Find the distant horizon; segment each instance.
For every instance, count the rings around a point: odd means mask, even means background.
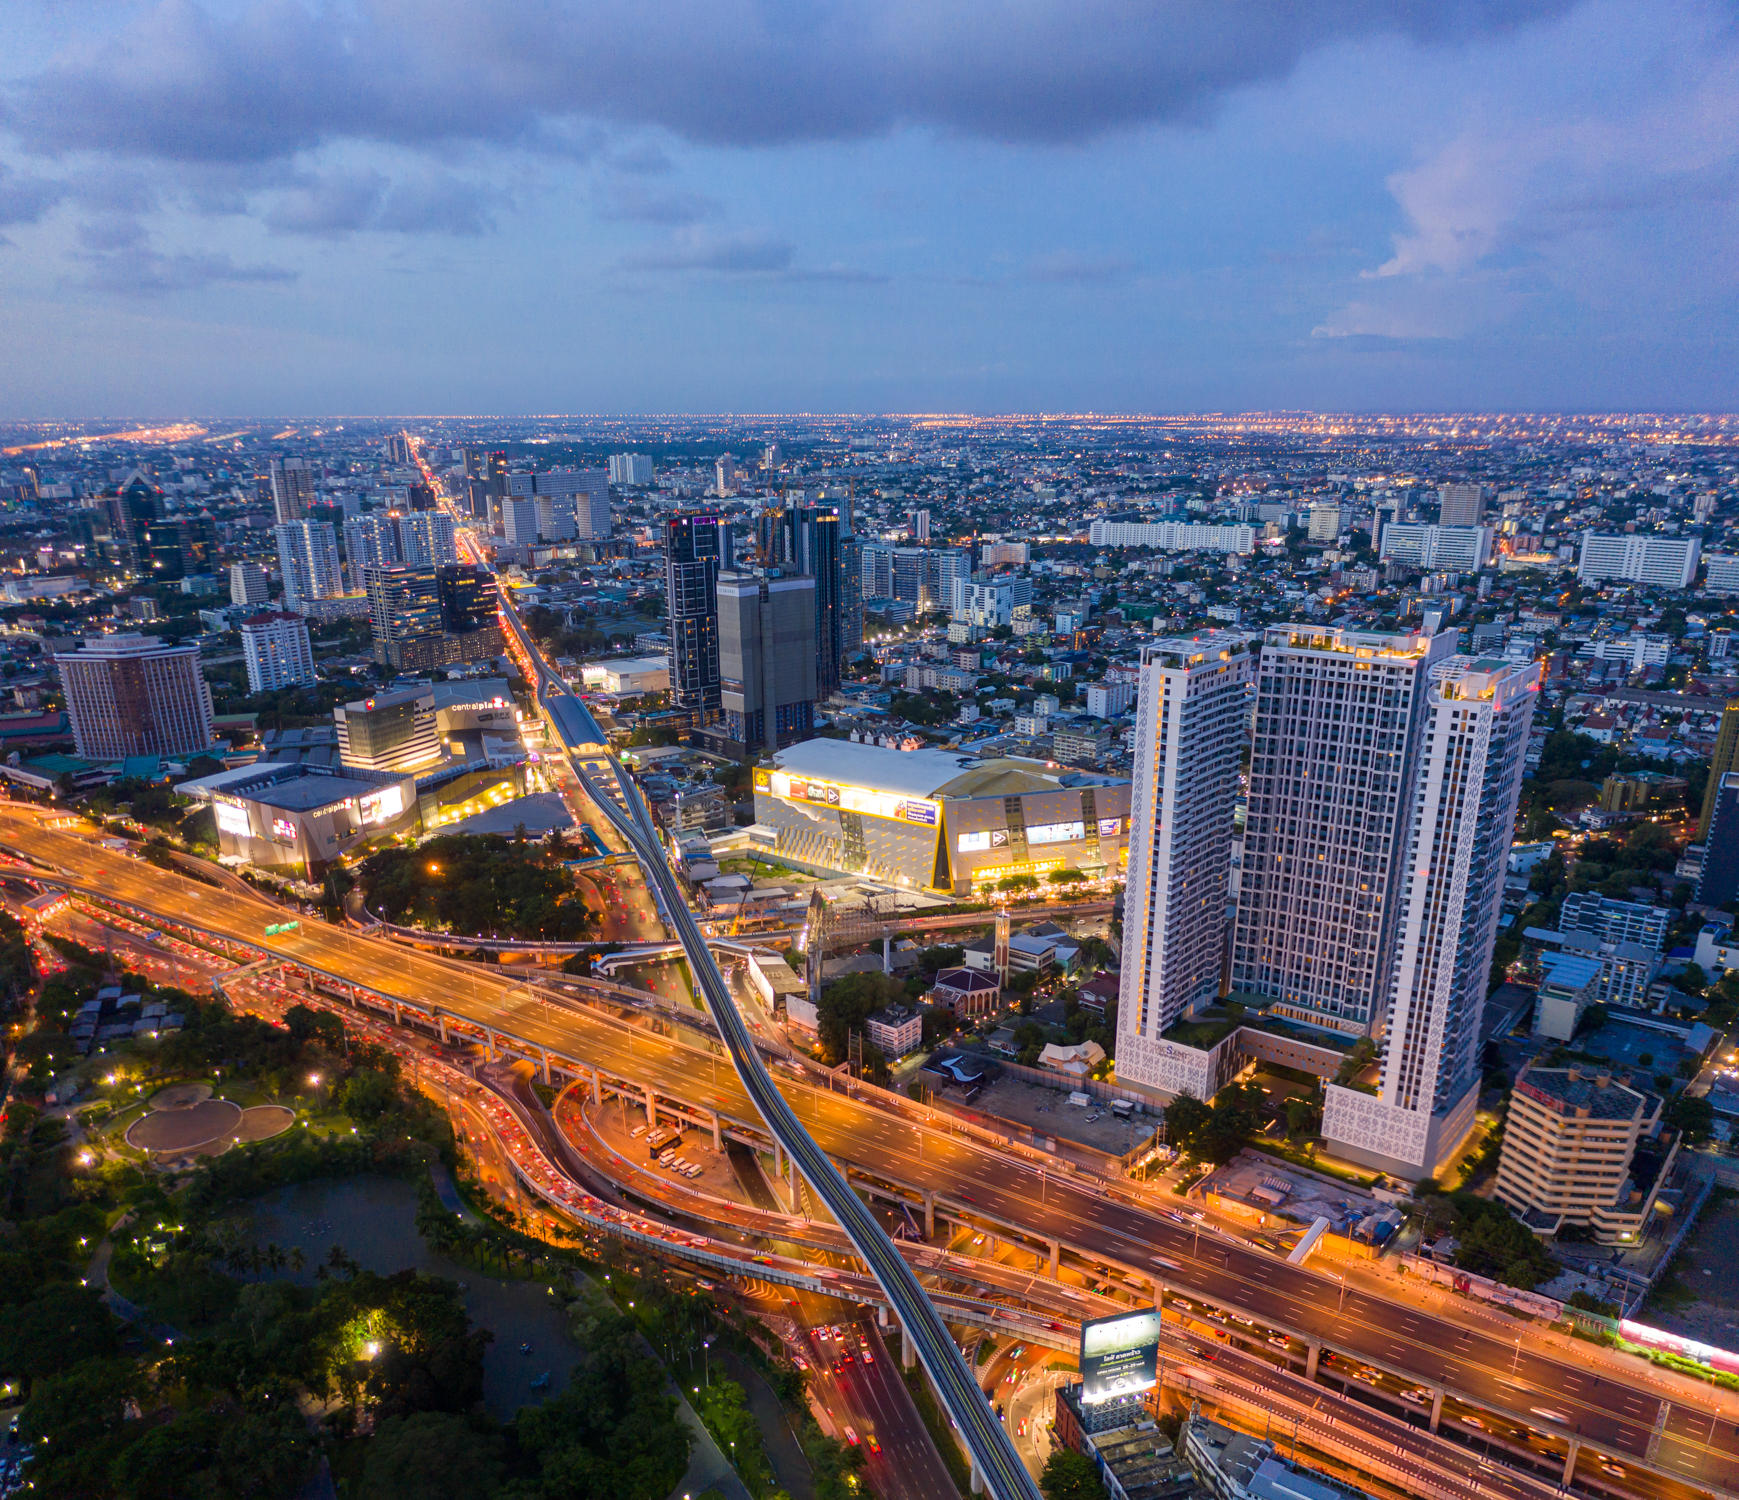
[[[126,423],[163,425],[207,421],[250,424],[293,422],[439,422],[472,421],[554,422],[715,421],[750,422],[792,421],[1065,422],[1093,419],[1114,422],[1226,421],[1279,418],[1425,420],[1690,420],[1739,423],[1739,408],[1589,406],[1558,408],[1544,407],[1436,408],[1284,407],[1135,409],[1093,408],[1026,410],[792,408],[784,410],[718,410],[524,411],[458,410],[442,412],[388,411],[260,411],[245,413],[186,409],[176,412],[20,417],[0,416],[0,429]]]

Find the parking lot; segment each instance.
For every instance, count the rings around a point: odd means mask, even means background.
[[[958,1089],[938,1090],[938,1097],[965,1115],[984,1112],[1024,1125],[1035,1133],[1073,1141],[1119,1156],[1149,1137],[1160,1122],[1156,1114],[1138,1113],[1125,1120],[1115,1116],[1106,1102],[1095,1100],[1087,1108],[1069,1104],[1067,1088],[1052,1089],[1005,1075],[986,1085],[971,1104],[957,1104]]]

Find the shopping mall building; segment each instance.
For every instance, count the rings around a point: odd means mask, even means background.
[[[1043,877],[1056,870],[1076,869],[1091,879],[1121,876],[1125,867],[1131,790],[1128,780],[1029,759],[986,759],[938,749],[902,750],[840,740],[813,738],[780,751],[753,772],[756,823],[772,835],[772,850],[784,861],[819,872],[848,874],[960,895],[1020,873]]]

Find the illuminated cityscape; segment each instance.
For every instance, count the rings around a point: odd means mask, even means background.
[[[1717,3],[1216,7],[483,6],[476,0],[150,0],[100,7],[13,5],[0,110],[0,1167],[0,1498],[371,1500],[1739,1500],[1739,327],[1733,294],[1739,33]]]

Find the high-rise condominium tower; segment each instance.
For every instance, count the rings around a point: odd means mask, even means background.
[[[60,675],[78,755],[95,760],[117,760],[135,756],[195,754],[207,750],[214,741],[212,704],[196,645],[170,646],[151,636],[121,634],[86,638],[81,651],[57,653],[54,659]]]
[[[1476,526],[1482,522],[1485,499],[1484,487],[1477,484],[1458,483],[1442,485],[1438,490],[1439,508],[1439,525],[1444,526]]]
[[[294,611],[306,603],[339,597],[344,591],[335,527],[328,521],[293,520],[279,523],[275,528],[285,605]]]
[[[1401,802],[1402,825],[1408,830],[1395,898],[1392,980],[1376,1029],[1383,1042],[1380,1094],[1329,1086],[1322,1130],[1339,1154],[1411,1177],[1435,1173],[1456,1152],[1473,1127],[1480,1082],[1480,1028],[1539,677],[1537,664],[1451,658],[1433,664],[1422,696],[1421,741],[1409,795]]]
[[[671,646],[670,682],[673,706],[709,716],[720,708],[720,680],[717,589],[719,573],[732,567],[732,537],[728,524],[715,514],[684,514],[665,521],[666,579],[666,606]]]
[[[317,496],[319,472],[305,459],[291,458],[271,461],[269,471],[275,520],[280,523],[305,519]]]
[[[1430,667],[1455,650],[1457,636],[1366,633],[1326,626],[1286,625],[1267,629],[1259,668],[1241,887],[1233,939],[1230,988],[1266,998],[1284,1016],[1356,1038],[1380,1022],[1389,987],[1397,887]]]
[[[1224,955],[1230,849],[1240,759],[1245,741],[1254,659],[1249,637],[1220,631],[1191,639],[1163,639],[1142,648],[1118,1021],[1118,1072],[1121,1079],[1177,1093],[1190,1083],[1171,1067],[1160,1035],[1180,1017],[1218,996]]]

